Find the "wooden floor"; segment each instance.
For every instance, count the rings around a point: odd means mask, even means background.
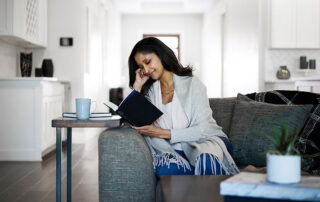
[[[42,162],[0,162],[0,201],[5,202],[24,201],[22,202],[51,201],[56,201],[56,158],[55,154],[53,154]],[[72,201],[89,201],[91,202],[98,201],[98,135],[89,140],[86,144],[73,144],[72,153]],[[62,201],[66,201],[66,173],[67,169],[66,164],[66,148],[63,146],[62,163]]]

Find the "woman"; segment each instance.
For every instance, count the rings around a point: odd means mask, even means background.
[[[149,38],[144,38],[135,45],[129,57],[129,86],[143,94],[156,106],[164,113],[154,124],[140,127],[132,127],[144,136],[151,152],[156,175],[158,178],[162,175],[203,174],[234,174],[238,172],[238,169],[229,153],[231,150],[231,144],[225,135],[212,117],[212,112],[208,100],[205,87],[198,78],[193,76],[191,67],[183,67],[179,62],[171,49],[162,42],[156,38],[151,37]]]

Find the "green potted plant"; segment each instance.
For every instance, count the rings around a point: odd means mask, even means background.
[[[285,127],[280,121],[280,129],[276,127],[272,124],[270,124],[273,130],[274,134],[272,135],[266,134],[262,134],[272,142],[274,146],[274,150],[267,151],[267,181],[275,183],[296,183],[300,182],[301,170],[301,157],[299,153],[295,147],[295,143],[298,137],[300,130],[295,130]]]

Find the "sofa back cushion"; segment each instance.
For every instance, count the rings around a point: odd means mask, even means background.
[[[216,121],[218,125],[222,127],[223,132],[227,135],[229,134],[234,107],[236,101],[236,97],[233,97],[229,98],[209,98],[210,108],[211,106],[212,111],[212,115],[213,117]]]
[[[259,167],[266,165],[266,156],[263,152],[275,149],[271,141],[261,134],[272,135],[274,132],[270,124],[274,125],[274,128],[280,129],[280,123],[290,129],[301,129],[310,113],[313,105],[284,105],[264,103],[254,101],[243,95],[239,94],[234,109],[232,120],[232,124],[229,136],[228,136],[232,144],[234,152],[234,159],[238,166],[242,167],[250,164]]]
[[[289,105],[294,104],[298,105],[305,104],[312,104],[313,106],[312,112],[308,118],[304,127],[301,131],[300,137],[299,141],[297,145],[300,152],[304,154],[312,154],[319,153],[319,150],[315,147],[320,148],[320,118],[319,120],[320,114],[320,94],[312,93],[311,92],[295,91],[278,90],[276,91],[272,91],[256,93],[248,94],[248,97],[259,102],[263,102],[277,104],[285,104]],[[315,160],[318,161],[320,167],[320,156]],[[317,147],[311,145],[315,144]]]

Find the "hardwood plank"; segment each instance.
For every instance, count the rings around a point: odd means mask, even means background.
[[[99,197],[98,192],[99,194],[99,189],[98,185],[94,185],[80,184],[77,188],[77,189],[73,191],[73,201],[82,202],[97,202],[99,201]]]
[[[54,185],[53,189],[52,189],[44,195],[41,199],[41,201],[47,202],[48,201],[56,201],[56,188]],[[79,185],[82,178],[82,174],[73,174],[72,179],[72,192]],[[65,176],[62,180],[62,185],[61,189],[62,191],[61,195],[62,201],[65,201],[67,198],[67,192],[66,194],[67,186],[67,179]],[[73,194],[72,197],[74,196]],[[75,201],[74,199],[73,201]]]
[[[31,188],[31,190],[36,191],[45,191],[50,192],[54,190],[54,194],[55,193],[56,183],[56,173],[55,164],[54,167],[53,172],[51,172],[48,174]],[[72,171],[73,177],[76,176],[75,173],[78,173],[74,171],[75,167],[81,160],[85,154],[85,150],[82,148],[76,153],[71,157],[73,158],[72,161],[73,163],[72,168],[73,166]],[[63,164],[61,171],[62,175],[62,190],[64,193],[64,187],[66,183],[67,172],[66,159],[64,159]],[[74,178],[71,179],[74,180]],[[92,148],[95,149],[97,148]]]
[[[86,144],[82,151],[84,151],[81,156],[81,161],[74,162],[74,156],[78,155],[80,154],[77,154],[73,156],[72,173],[72,189],[73,191],[78,188],[83,181],[84,181],[83,178],[88,178],[87,174],[91,173],[91,176],[90,183],[94,185],[98,185],[98,165],[97,161],[93,163],[85,159],[91,159],[87,157],[89,157],[93,155],[93,154],[97,154],[98,148],[97,140]],[[66,200],[66,173],[62,171],[62,200]],[[49,194],[44,197],[41,201],[55,201],[56,197],[56,190],[54,185],[53,191],[52,189]],[[74,199],[76,193],[72,193],[72,197],[73,201],[78,201]],[[87,193],[87,191],[90,191],[90,187],[89,190],[88,190],[81,194]],[[80,200],[83,201],[87,201],[83,199],[82,199]],[[93,176],[96,175],[95,179],[92,176]],[[88,201],[88,202],[93,200],[86,200]],[[96,172],[97,173],[93,174],[92,173]]]
[[[171,176],[161,176],[161,184],[163,192],[163,197],[164,201],[172,202],[203,201],[210,201],[223,202],[223,197],[220,193],[220,185],[219,187],[220,182],[230,177],[226,175],[216,175],[200,176],[188,175],[190,176],[184,175],[175,175]]]
[[[21,197],[21,198],[16,201],[19,202],[32,202],[41,201],[41,198],[43,198],[43,195],[47,192],[39,191],[31,191],[29,192],[28,192]]]
[[[34,165],[34,167],[32,171],[20,180],[18,180],[11,186],[0,195],[0,201],[15,201],[15,200],[20,198],[29,191],[34,192],[41,192],[48,191],[52,190],[50,185],[50,190],[46,190],[44,189],[48,187],[42,187],[42,189],[40,190],[33,190],[35,185],[36,185],[42,181],[46,181],[49,175],[52,179],[54,175],[54,185],[51,186],[55,186],[55,168],[56,164],[55,159],[55,154],[49,158],[42,162],[33,163],[27,162],[23,162],[24,165],[30,164]],[[73,151],[78,152],[76,151],[81,151],[84,146],[82,145],[75,145]],[[66,161],[66,157],[65,154],[62,158],[64,164]],[[16,165],[12,162],[12,166]],[[66,148],[64,148],[63,151],[66,151]],[[51,178],[50,184],[51,183],[53,183]],[[19,192],[16,191],[19,190]]]
[[[0,201],[55,201],[56,191],[56,176],[55,178],[56,170],[56,159],[55,154],[52,154],[42,162],[0,162],[0,192]],[[75,144],[72,145],[72,183],[73,197],[73,201],[98,201],[98,135],[96,135],[86,143],[81,145]],[[66,200],[66,178],[67,173],[66,156],[66,148],[63,146],[62,157],[62,199]],[[84,197],[77,198],[76,193],[78,193]]]
[[[12,179],[12,185],[8,186],[0,195],[0,201],[15,201],[24,194],[26,193],[30,185],[32,185],[36,179],[37,178],[28,178],[26,177],[30,175],[28,174],[27,174],[19,180]],[[37,170],[37,168],[41,166],[41,163],[37,163],[35,170]],[[20,191],[17,191],[18,190]]]
[[[3,193],[10,187],[16,183],[16,182],[26,176],[27,174],[31,172],[33,168],[38,164],[34,163],[29,163],[31,162],[26,163],[22,162],[14,163],[7,162],[7,163],[9,166],[7,167],[8,171],[5,175],[1,181],[0,186],[0,200],[1,198],[2,193]]]
[[[98,161],[96,161],[91,164],[90,163],[91,169],[86,172],[82,175],[82,180],[81,178],[80,184],[84,184],[91,185],[89,184],[97,185],[98,183],[98,169],[93,169],[98,167]]]

